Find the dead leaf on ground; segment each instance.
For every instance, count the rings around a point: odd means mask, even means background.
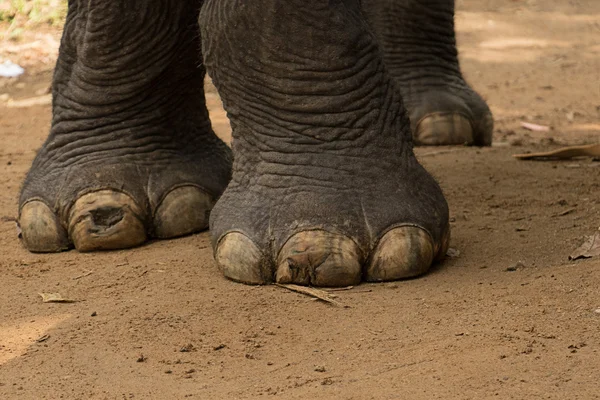
[[[569,256],[569,260],[575,260],[585,258],[589,258],[597,256],[600,256],[600,228],[594,235],[590,236],[586,236],[584,243]]]
[[[40,293],[38,294],[42,297],[42,301],[45,303],[72,303],[76,302],[76,300],[70,299],[64,297],[59,293]]]
[[[522,160],[545,160],[568,159],[576,157],[600,157],[600,144],[592,144],[594,145],[574,146],[570,146],[547,152],[520,154],[512,155],[516,158]]]

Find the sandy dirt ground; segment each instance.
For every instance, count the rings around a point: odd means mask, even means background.
[[[463,69],[468,80],[488,101],[496,117],[495,144],[490,148],[419,148],[416,154],[440,182],[450,203],[453,234],[452,247],[460,252],[420,279],[384,284],[366,284],[336,293],[339,308],[275,286],[250,287],[225,280],[214,265],[207,232],[171,241],[154,242],[134,250],[94,253],[29,254],[18,242],[15,223],[19,186],[34,156],[48,132],[51,110],[47,93],[58,31],[26,47],[3,43],[0,55],[27,64],[28,72],[18,79],[0,80],[0,399],[246,399],[272,396],[291,399],[600,399],[600,259],[569,261],[569,255],[600,226],[600,162],[589,159],[540,162],[516,161],[511,154],[600,141],[600,1],[458,0],[456,17]],[[215,128],[224,139],[230,137],[227,121],[214,88],[207,94]],[[55,291],[77,302],[65,304],[43,303],[38,293]],[[551,127],[550,132],[532,132],[519,127],[522,120]],[[27,54],[38,51],[46,57],[36,64]]]

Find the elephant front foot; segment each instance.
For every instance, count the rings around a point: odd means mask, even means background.
[[[237,0],[207,0],[200,17],[206,66],[219,92],[232,123],[234,164],[231,182],[211,213],[210,229],[216,262],[227,278],[252,285],[273,282],[320,286],[344,286],[366,281],[386,281],[418,276],[428,271],[434,261],[444,256],[449,240],[448,207],[440,188],[434,180],[418,163],[413,153],[410,126],[401,98],[385,68],[378,48],[364,21],[359,2],[323,2],[313,7],[299,1],[258,0],[252,8]]]
[[[24,246],[32,252],[56,252],[74,247],[81,251],[120,249],[138,245],[150,238],[171,238],[206,229],[210,210],[228,183],[231,173],[231,151],[212,131],[205,103],[203,87],[205,73],[200,52],[197,21],[198,4],[194,2],[175,2],[168,13],[161,9],[166,4],[135,1],[130,3],[108,2],[101,7],[86,3],[69,9],[68,21],[82,21],[66,25],[53,81],[53,118],[49,137],[38,153],[23,185],[19,203],[19,222]]]
[[[239,282],[254,284],[264,284],[272,282],[317,286],[344,286],[357,284],[362,281],[379,282],[415,277],[426,273],[434,262],[443,258],[447,250],[449,238],[448,208],[438,185],[416,161],[411,154],[397,163],[396,168],[375,168],[373,160],[348,159],[345,165],[281,165],[277,177],[244,177],[251,182],[239,182],[239,171],[211,214],[211,229],[216,262],[226,277]],[[323,151],[320,156],[324,160],[334,156]],[[264,184],[251,184],[255,178]],[[301,183],[300,176],[310,181]]]
[[[65,157],[64,148],[56,149],[51,156],[47,144],[40,152],[25,182],[21,196],[18,221],[24,246],[32,252],[54,252],[67,250],[73,247],[80,251],[120,249],[139,245],[151,238],[172,238],[207,229],[210,211],[229,180],[231,159],[230,151],[217,137],[202,144],[202,149],[195,149],[195,154],[183,154],[183,149],[171,151],[156,148],[147,154],[136,154],[135,149],[141,145],[117,141],[114,146],[122,146],[132,153],[126,154],[116,148],[101,156],[92,150],[93,144],[81,150],[88,152],[83,159],[70,165],[65,165],[57,161]],[[95,156],[97,160],[87,163],[83,161]]]
[[[252,239],[240,232],[230,232],[217,242],[215,257],[218,265],[226,277],[235,281],[250,284],[265,284],[271,282],[327,287],[340,287],[357,284],[362,281],[373,282],[391,281],[415,277],[426,273],[434,262],[443,258],[448,245],[449,231],[443,239],[436,241],[429,232],[420,227],[411,225],[401,225],[390,230],[380,237],[374,245],[369,248],[361,248],[350,235],[329,232],[321,229],[302,231],[293,235],[276,254],[264,254]]]

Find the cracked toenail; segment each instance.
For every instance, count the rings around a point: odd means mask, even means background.
[[[113,207],[104,207],[93,210],[89,210],[94,224],[100,229],[107,229],[116,224],[122,220],[124,216],[124,212],[121,208]]]
[[[345,286],[359,283],[361,278],[361,267],[362,253],[354,241],[348,237],[320,230],[314,230],[297,233],[288,240],[279,253],[277,264],[276,279],[278,283],[289,283],[319,286]]]
[[[110,190],[103,190],[86,194],[78,199],[72,207],[69,214],[69,233],[76,248],[83,252],[87,251],[117,249],[133,247],[142,243],[146,240],[146,232],[144,224],[144,214],[142,210],[132,198],[126,194]]]

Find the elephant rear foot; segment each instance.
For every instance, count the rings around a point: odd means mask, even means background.
[[[416,145],[461,145],[466,144],[484,146],[492,144],[493,117],[485,101],[466,82],[461,73],[456,45],[454,22],[454,0],[363,0],[363,8],[368,18],[370,25],[376,36],[384,58],[385,64],[402,94],[405,106],[409,113],[414,141]]]
[[[211,208],[225,188],[230,177],[231,151],[212,131],[204,101],[203,87],[204,71],[200,54],[197,21],[198,7],[189,2],[176,3],[165,13],[163,2],[79,2],[69,9],[53,84],[53,119],[49,137],[37,155],[22,188],[19,205],[19,221],[24,246],[32,252],[56,252],[74,247],[81,251],[127,248],[138,245],[150,238],[171,238],[206,229]]]

